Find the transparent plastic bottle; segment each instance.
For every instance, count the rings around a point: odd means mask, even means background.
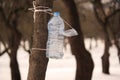
[[[63,57],[63,52],[64,38],[63,31],[64,33],[64,22],[62,18],[60,17],[60,13],[58,12],[54,12],[54,15],[48,23],[48,39],[46,47],[47,45],[46,56],[46,57],[50,58],[54,58],[58,59]]]

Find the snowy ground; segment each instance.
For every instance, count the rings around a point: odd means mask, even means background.
[[[100,41],[98,41],[98,47],[95,47],[95,44],[93,40],[93,49],[88,51],[92,52],[91,53],[94,60],[95,66],[93,74],[93,76],[92,80],[120,80],[120,65],[118,61],[117,55],[117,51],[115,47],[116,46],[112,46],[110,50],[110,53],[112,53],[110,57],[110,73],[111,73],[110,75],[106,75],[101,72],[101,56],[103,52],[104,47],[102,42]],[[46,80],[74,80],[75,76],[75,68],[76,70],[75,65],[76,65],[75,61],[74,56],[71,55],[69,50],[65,51],[65,54],[63,59],[55,60],[57,59],[50,59],[48,66],[46,77]],[[23,80],[27,80],[28,69],[28,65],[29,59],[28,54],[25,52],[20,48],[18,52],[18,57],[19,63],[22,79]],[[1,57],[0,58],[0,71],[1,75],[0,76],[0,80],[11,80],[9,65],[9,59],[7,54],[6,54]],[[86,45],[87,50],[89,46],[89,40],[87,40],[85,41]],[[69,48],[69,44],[67,47]]]

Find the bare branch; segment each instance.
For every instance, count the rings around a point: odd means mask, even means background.
[[[116,10],[108,16],[107,17],[107,21],[112,17],[115,15],[116,15],[116,13],[120,12],[120,9],[118,9]]]
[[[8,54],[8,49],[10,48],[6,48],[1,54],[0,52],[0,56],[1,56],[7,52]]]
[[[8,52],[9,48],[8,49],[4,41],[1,36],[0,34],[0,39],[5,49],[1,54],[0,52],[0,56],[1,56],[5,53],[7,52],[9,56],[10,53]]]
[[[11,19],[12,15],[16,14],[20,11],[24,10],[26,9],[21,7],[16,9],[12,11],[11,12],[8,17],[9,18],[6,17],[4,11],[2,7],[0,5],[0,10],[1,16],[3,20],[4,21],[6,26],[4,27],[7,27],[9,29],[14,33],[15,33],[15,34],[19,32],[15,27],[10,24]]]
[[[99,23],[103,26],[104,26],[107,21],[105,12],[103,8],[103,6],[101,2],[101,0],[96,0],[92,2],[94,6],[95,15]]]

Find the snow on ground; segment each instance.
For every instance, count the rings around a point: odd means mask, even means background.
[[[91,40],[87,39],[85,42],[86,44],[86,48],[90,51],[94,60],[95,66],[93,73],[93,75],[92,80],[119,80],[120,78],[120,66],[117,56],[117,51],[115,47],[116,46],[112,46],[110,50],[111,55],[110,58],[110,73],[111,73],[110,75],[106,75],[102,73],[101,64],[101,58],[103,51],[104,47],[102,42],[99,39],[98,44],[99,42],[98,47],[95,47],[95,42],[94,40],[92,44],[93,48],[94,49],[90,50],[88,49],[89,47],[89,41]],[[75,68],[76,70],[75,65],[76,65],[75,61],[74,56],[71,55],[69,50],[67,50],[66,52],[65,50],[65,54],[63,58],[64,59],[57,59],[59,60],[54,59],[50,59],[49,62],[46,74],[46,80],[74,80],[75,76]],[[22,79],[23,80],[27,80],[28,69],[29,63],[29,58],[28,53],[24,52],[21,47],[18,52],[18,59],[21,73]],[[11,80],[11,78],[9,66],[9,59],[7,54],[4,54],[4,55],[0,57],[0,71],[1,75],[0,76],[0,80]],[[66,47],[69,49],[70,48],[69,45]]]

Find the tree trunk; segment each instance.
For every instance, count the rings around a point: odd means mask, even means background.
[[[81,30],[80,22],[79,21],[79,17],[76,5],[74,1],[75,0],[68,0],[70,1],[64,0],[63,0],[66,5],[68,10],[69,10],[70,18],[70,22],[72,26],[76,29],[79,35],[74,37],[69,38],[70,43],[71,47],[72,53],[75,57],[77,66],[76,72],[76,76],[75,80],[91,80],[92,76],[93,68],[94,66],[93,61],[90,54],[85,48],[84,40],[82,31]]]
[[[109,28],[113,37],[114,43],[118,51],[118,56],[119,62],[120,64],[120,46],[119,39],[120,25],[120,10],[115,13],[114,14],[112,18],[111,16],[111,22],[110,20],[111,23],[110,28]]]
[[[11,76],[12,80],[21,80],[20,71],[19,70],[19,66],[17,60],[17,51],[16,50],[18,49],[12,49],[10,55],[10,64],[11,72]]]
[[[106,74],[107,74],[111,73],[109,71],[110,64],[109,66],[109,58],[110,54],[109,51],[110,47],[112,44],[110,40],[108,31],[107,30],[107,26],[109,25],[104,25],[103,28],[105,39],[105,46],[104,53],[102,57],[102,72]]]
[[[110,64],[109,63],[109,58],[110,54],[109,53],[110,44],[106,39],[105,44],[105,46],[104,53],[102,57],[102,72],[106,74],[107,74],[111,73],[109,71]]]
[[[114,38],[114,42],[116,43],[114,43],[118,51],[118,56],[119,62],[120,64],[120,52],[119,39],[115,37]]]
[[[47,67],[48,62],[48,58],[46,58],[45,51],[39,50],[31,50],[32,53],[30,55],[30,63],[29,67],[28,80],[45,80],[46,69]],[[46,13],[42,12],[36,12],[35,15],[36,13],[35,18],[36,16],[35,21],[33,36],[33,39],[32,48],[41,48],[45,49],[46,48],[47,36],[48,35],[47,32],[47,24],[50,17],[51,16]],[[35,6],[43,6],[52,8],[53,0],[36,0],[36,2]]]
[[[21,80],[21,75],[20,74],[19,67],[17,59],[17,51],[20,44],[21,39],[21,35],[18,31],[16,34],[14,32],[13,34],[9,41],[11,41],[9,43],[9,47],[11,51],[10,52],[9,54],[8,52],[10,59],[10,64],[11,72],[11,76],[12,80]]]
[[[102,57],[102,69],[103,73],[108,74],[109,74],[109,58],[110,54],[109,53],[109,49],[111,45],[111,42],[109,37],[109,33],[107,29],[109,24],[108,21],[107,17],[104,10],[102,5],[101,0],[94,0],[93,2],[95,15],[102,28],[104,33],[105,45],[104,53]]]
[[[11,34],[10,38],[9,39],[9,43],[8,44],[10,49],[10,53],[8,50],[9,53],[8,54],[10,58],[10,64],[11,72],[12,78],[11,76],[12,80],[21,80],[21,75],[20,74],[19,67],[17,59],[17,51],[19,47],[21,41],[22,35],[18,29],[17,30],[18,26],[18,20],[19,16],[17,12],[15,12],[10,16],[12,16],[9,21],[10,22],[5,24],[7,24],[8,27],[9,25],[9,29],[10,28],[12,33]]]

